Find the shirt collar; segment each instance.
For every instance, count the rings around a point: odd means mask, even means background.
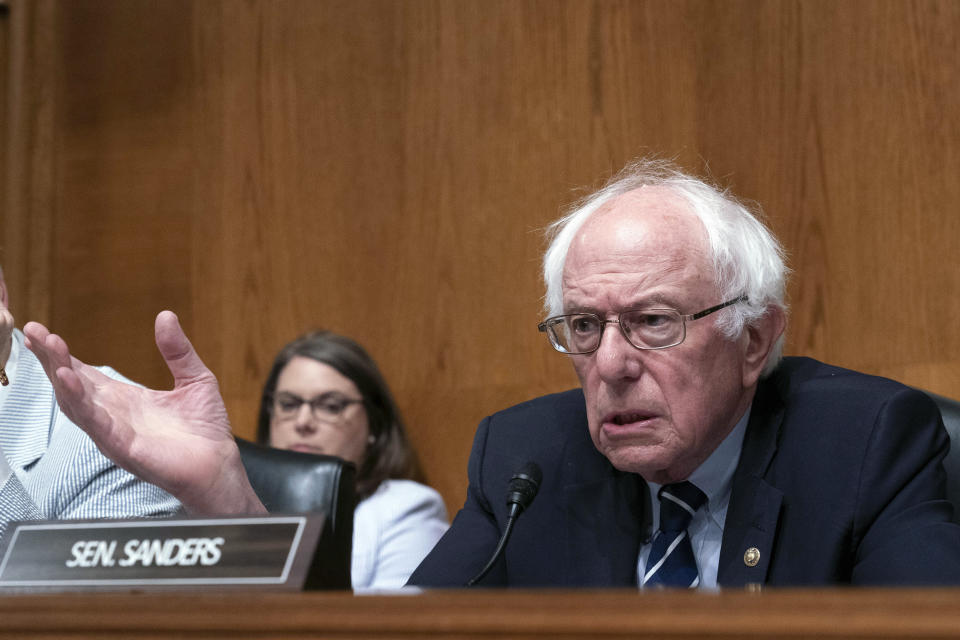
[[[734,473],[738,464],[747,425],[751,411],[751,405],[726,437],[713,452],[687,479],[703,492],[707,497],[707,503],[703,506],[714,520],[722,527],[724,523]],[[661,485],[648,482],[652,499],[655,504]]]
[[[705,462],[700,465],[687,479],[706,494],[708,501],[706,505],[708,511],[715,519],[722,513],[721,519],[725,519],[725,514],[729,499],[733,476],[739,461],[746,429],[750,414],[750,406],[734,428]],[[722,520],[718,524],[723,525]]]

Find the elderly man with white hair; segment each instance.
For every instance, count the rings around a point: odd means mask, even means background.
[[[541,493],[517,522],[504,556],[479,584],[487,586],[561,586],[714,587],[743,585],[926,584],[960,583],[960,529],[952,523],[942,464],[949,443],[936,406],[925,394],[899,384],[801,358],[780,358],[786,318],[785,271],[780,245],[758,218],[725,192],[660,162],[642,161],[631,166],[553,226],[553,239],[543,261],[548,318],[539,326],[555,349],[569,357],[583,388],[533,400],[486,418],[478,429],[470,461],[468,499],[445,536],[409,580],[420,586],[460,586],[480,571],[507,525],[506,490],[512,473],[531,460],[542,468]]]

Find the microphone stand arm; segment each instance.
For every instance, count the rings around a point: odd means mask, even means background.
[[[472,586],[481,580],[487,575],[501,555],[511,534],[513,526],[523,507],[515,502],[510,504],[510,509],[503,534],[501,537],[497,547],[489,561],[479,573],[466,583],[467,588]]]

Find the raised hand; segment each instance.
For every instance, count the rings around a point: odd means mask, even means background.
[[[157,317],[155,325],[156,343],[174,378],[173,391],[154,391],[112,379],[70,355],[67,343],[38,323],[28,323],[24,329],[27,347],[36,355],[52,383],[61,408],[67,416],[91,437],[105,455],[119,466],[173,494],[190,513],[206,515],[265,512],[247,479],[215,377],[197,355],[172,312],[163,310]]]

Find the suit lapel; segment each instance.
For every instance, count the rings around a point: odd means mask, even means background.
[[[567,584],[579,586],[637,586],[636,575],[639,547],[651,523],[648,491],[645,483],[639,475],[617,471],[596,449],[591,440],[587,439],[567,448],[564,467],[571,470],[564,490],[567,530],[565,556],[566,568],[564,572]]]
[[[739,463],[733,479],[731,497],[724,528],[718,571],[718,582],[723,586],[741,586],[751,583],[762,584],[767,580],[783,496],[782,492],[765,481],[764,477],[776,451],[778,436],[783,417],[783,403],[774,377],[760,384],[753,403]]]

